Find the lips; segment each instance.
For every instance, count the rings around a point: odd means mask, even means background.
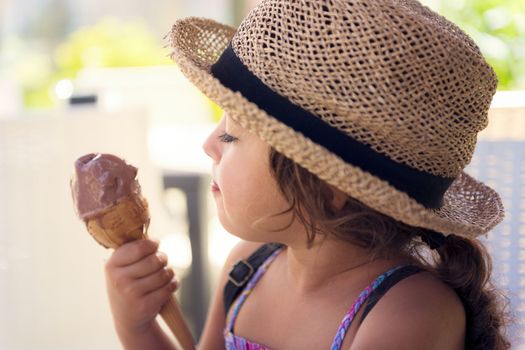
[[[212,191],[220,191],[220,189],[216,182],[213,180],[212,179],[211,187]]]

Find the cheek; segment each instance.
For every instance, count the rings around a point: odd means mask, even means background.
[[[228,167],[221,174],[222,183],[220,197],[216,198],[218,202],[219,217],[224,227],[230,232],[243,238],[254,239],[254,235],[270,230],[285,227],[289,222],[291,217],[288,215],[283,215],[265,220],[258,220],[268,216],[279,213],[288,208],[288,204],[283,197],[269,171],[255,168],[256,169]],[[257,222],[256,226],[253,225]]]

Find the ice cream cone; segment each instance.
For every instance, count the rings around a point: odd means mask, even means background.
[[[89,154],[78,159],[75,164],[77,173],[71,182],[72,192],[76,210],[80,218],[84,220],[88,231],[98,243],[107,248],[116,248],[128,242],[146,238],[150,219],[147,202],[140,192],[140,187],[136,178],[137,169],[127,164],[118,157],[111,155],[105,155]],[[176,338],[183,350],[195,350],[193,338],[173,295],[171,295],[160,311],[161,316]]]
[[[149,216],[147,202],[142,196],[133,195],[122,200],[118,203],[105,211],[92,218],[86,220],[87,231],[92,235],[95,240],[106,248],[116,248],[127,242],[139,239],[144,238],[149,224]]]
[[[87,220],[86,225],[89,232],[97,242],[107,248],[116,248],[127,242],[146,237],[147,228],[149,224],[149,216],[147,202],[142,196],[132,196],[122,200],[117,204],[106,211],[92,218]],[[191,350],[195,349],[193,338],[173,295],[172,295],[161,309],[160,313],[164,321],[173,333],[180,344],[183,350]]]

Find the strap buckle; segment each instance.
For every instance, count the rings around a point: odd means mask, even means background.
[[[228,277],[231,282],[237,287],[244,286],[253,274],[255,269],[245,260],[240,260],[236,263],[235,263],[232,269],[229,273]]]

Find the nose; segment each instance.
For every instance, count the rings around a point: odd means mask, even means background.
[[[217,163],[220,159],[221,154],[222,144],[219,140],[219,135],[225,127],[227,117],[225,112],[223,114],[220,121],[203,143],[202,147],[205,153]]]
[[[208,136],[205,140],[202,146],[203,149],[206,154],[216,162],[220,159],[220,144],[218,139],[219,129],[220,123]]]

